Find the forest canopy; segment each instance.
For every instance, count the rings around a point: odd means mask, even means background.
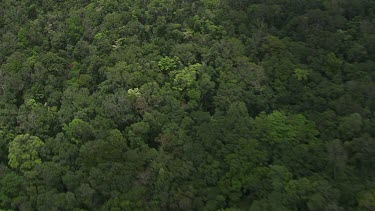
[[[60,1],[0,0],[0,210],[114,210],[317,210],[375,210],[375,83],[375,1],[369,0],[141,0],[70,0]]]

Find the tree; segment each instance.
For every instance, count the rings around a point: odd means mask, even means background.
[[[357,113],[355,113],[344,117],[340,122],[340,124],[338,128],[339,134],[340,132],[340,137],[344,140],[350,140],[357,136],[362,129],[363,122],[361,115]]]
[[[57,124],[56,117],[57,113],[56,112],[57,108],[53,106],[53,107],[48,106],[48,102],[44,105],[35,101],[35,99],[29,99],[22,105],[20,107],[18,112],[17,121],[19,125],[18,128],[21,133],[26,133],[34,135],[38,135],[43,138],[46,138],[47,136],[56,132],[56,122]]]
[[[345,166],[347,158],[347,154],[343,146],[341,141],[337,139],[335,139],[327,144],[328,160],[333,172],[333,178],[336,179],[337,179],[339,175],[342,175],[345,168]]]
[[[303,69],[298,69],[298,68],[294,70],[294,75],[297,79],[298,80],[307,80],[309,75],[309,72],[308,71]]]
[[[177,62],[179,61],[178,57],[174,56],[176,57],[171,58],[166,56],[166,57],[161,58],[159,62],[158,61],[158,66],[162,72],[168,73],[170,70],[174,70],[177,66]]]
[[[67,137],[71,139],[70,141],[75,144],[80,145],[86,142],[95,138],[95,134],[92,127],[89,123],[83,121],[83,120],[76,118],[74,118],[69,124],[64,126],[63,129]]]
[[[262,190],[259,186],[262,184],[258,184],[259,181],[256,174],[260,171],[267,161],[267,152],[261,151],[259,147],[259,143],[255,140],[248,140],[242,139],[238,141],[237,146],[238,148],[231,153],[226,156],[226,161],[229,167],[228,171],[223,179],[225,178],[228,181],[221,181],[225,184],[221,188],[225,191],[230,192],[230,201],[233,205],[239,202],[241,198],[245,197],[249,194],[261,194]]]
[[[303,115],[299,114],[296,115],[285,113],[279,111],[275,111],[268,115],[261,113],[254,121],[255,129],[253,133],[253,137],[259,140],[263,146],[263,150],[269,151],[269,156],[270,162],[274,164],[287,166],[293,174],[300,175],[309,175],[318,169],[322,168],[324,165],[324,146],[321,141],[317,137],[318,133],[313,122],[307,120]],[[304,162],[299,161],[303,158]]]
[[[27,204],[21,205],[26,202],[25,197],[26,199],[24,187],[25,181],[23,177],[13,172],[11,172],[1,177],[0,185],[0,201],[1,207],[6,207],[15,209],[17,207],[22,207],[26,208],[29,206],[25,205]]]
[[[36,136],[32,136],[28,134],[24,135],[19,135],[14,138],[14,140],[9,143],[9,156],[8,154],[9,162],[9,166],[14,169],[19,170],[22,172],[28,171],[32,169],[36,166],[41,164],[42,162],[39,154],[45,143]]]
[[[373,210],[375,207],[375,192],[374,190],[370,190],[361,194],[358,199],[360,209],[361,208],[367,210]]]

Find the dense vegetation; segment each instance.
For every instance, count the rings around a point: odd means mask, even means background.
[[[375,99],[375,0],[106,0],[55,0],[0,0],[0,209],[11,210],[218,210],[375,210]]]

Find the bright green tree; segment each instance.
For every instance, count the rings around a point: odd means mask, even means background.
[[[8,154],[9,162],[9,166],[14,169],[22,171],[27,171],[32,169],[36,166],[42,163],[40,156],[40,150],[44,147],[44,142],[36,136],[32,136],[28,134],[23,135],[19,135],[15,137],[13,141],[10,142],[9,147],[9,156]]]

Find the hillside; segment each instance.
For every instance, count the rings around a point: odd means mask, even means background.
[[[42,211],[67,210],[263,210],[277,211],[290,210],[336,210],[375,210],[375,70],[375,0],[138,0],[64,0],[49,1],[43,0],[0,0],[0,210],[38,210]]]

